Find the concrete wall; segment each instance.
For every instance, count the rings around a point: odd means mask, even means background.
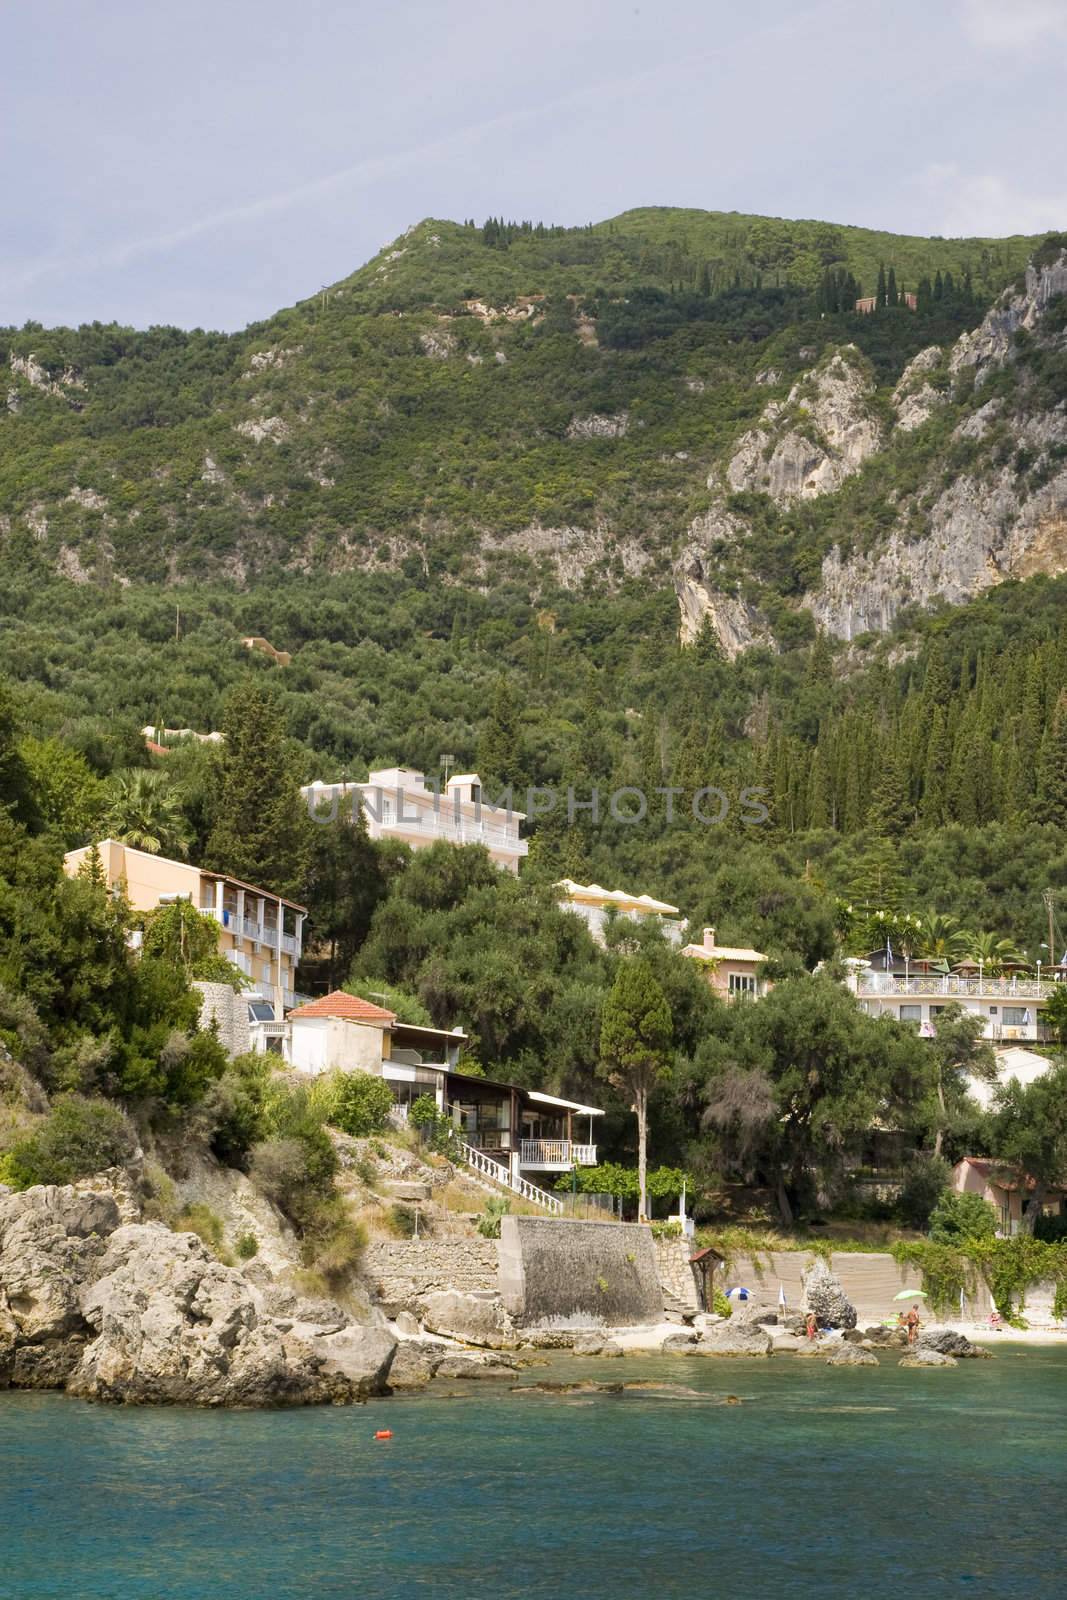
[[[362,1071],[381,1076],[383,1053],[383,1029],[373,1026],[366,1026],[336,1018],[309,1017],[294,1019],[291,1024],[290,1060],[295,1069],[316,1074],[335,1068],[345,1071]]]
[[[250,1046],[247,997],[236,992],[227,984],[195,980],[193,985],[201,992],[201,1026],[207,1028],[213,1020],[216,1025],[220,1042],[231,1058],[249,1052]]]
[[[506,1308],[520,1325],[535,1326],[562,1320],[585,1320],[616,1326],[657,1322],[662,1318],[663,1304],[654,1243],[646,1226],[523,1216],[505,1216],[502,1220],[500,1248],[500,1288]]]
[[[480,1238],[443,1240],[374,1241],[367,1246],[362,1256],[361,1272],[374,1299],[390,1312],[412,1307],[420,1295],[436,1290],[453,1289],[462,1291],[495,1290],[498,1284],[498,1241]]]
[[[911,1266],[900,1267],[891,1255],[881,1253],[834,1252],[831,1259],[832,1270],[841,1282],[845,1293],[856,1308],[860,1326],[881,1321],[901,1309],[893,1299],[900,1290],[922,1288],[921,1272]],[[802,1306],[802,1273],[813,1258],[807,1251],[771,1253],[754,1259],[739,1257],[714,1275],[714,1284],[724,1290],[734,1286],[744,1286],[754,1292],[760,1303],[772,1308],[777,1306],[779,1286],[784,1286],[788,1311],[797,1312]],[[979,1284],[976,1294],[967,1300],[967,1319],[985,1319],[992,1308],[988,1291]],[[713,1284],[709,1279],[709,1296]]]

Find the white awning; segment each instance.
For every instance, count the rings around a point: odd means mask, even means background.
[[[558,1107],[591,1116],[604,1114],[603,1109],[591,1107],[540,1092],[525,1090],[525,1096],[530,1100]]]

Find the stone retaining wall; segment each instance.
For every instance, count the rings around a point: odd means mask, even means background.
[[[648,1226],[525,1216],[505,1216],[502,1220],[500,1250],[500,1286],[505,1306],[516,1321],[527,1327],[581,1322],[618,1326],[654,1323],[663,1317],[663,1301],[653,1240]]]
[[[654,1240],[660,1284],[664,1290],[674,1297],[687,1311],[698,1312],[702,1309],[694,1273],[689,1261],[693,1247],[690,1241],[683,1237],[668,1237]]]
[[[478,1238],[436,1241],[429,1239],[370,1242],[362,1254],[361,1273],[372,1295],[389,1314],[412,1306],[421,1295],[440,1289],[455,1289],[460,1291],[497,1290],[498,1283],[499,1243],[495,1240]]]
[[[247,997],[234,991],[228,984],[195,979],[193,985],[201,993],[201,1027],[208,1028],[214,1022],[217,1028],[219,1041],[230,1058],[247,1053],[250,1047]]]

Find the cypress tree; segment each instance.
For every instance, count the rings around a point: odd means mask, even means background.
[[[1053,824],[1061,829],[1067,828],[1067,689],[1060,691],[1042,746],[1039,765],[1035,816],[1038,821]]]
[[[880,264],[878,272],[876,295],[876,304],[879,309],[886,304],[887,284],[884,265]]]
[[[886,304],[891,307],[896,307],[899,303],[899,297],[894,266],[890,266],[887,279],[886,296]]]

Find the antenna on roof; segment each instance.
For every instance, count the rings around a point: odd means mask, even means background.
[[[440,755],[439,763],[443,771],[443,783],[447,785],[450,771],[455,762],[455,756],[452,752]]]

